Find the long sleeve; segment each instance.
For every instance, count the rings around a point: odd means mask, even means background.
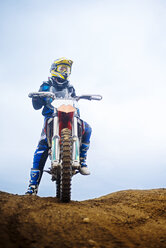
[[[41,109],[42,107],[43,105],[44,107],[45,101],[43,98],[37,97],[33,97],[32,100],[32,104],[35,110]],[[42,82],[44,83],[40,86],[39,91],[39,92],[44,91],[49,91],[50,87],[50,85],[46,82]]]
[[[44,100],[39,97],[33,97],[32,100],[32,104],[35,110],[41,109],[44,104]]]

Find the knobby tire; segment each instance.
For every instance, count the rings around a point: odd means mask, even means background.
[[[61,132],[61,151],[62,165],[60,182],[60,200],[63,202],[69,202],[71,197],[71,188],[72,170],[72,141],[71,130],[67,129],[69,128],[63,128]]]
[[[61,176],[59,172],[57,173],[56,186],[56,197],[59,198],[60,198],[60,190]]]

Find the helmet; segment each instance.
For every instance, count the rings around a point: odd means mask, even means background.
[[[63,80],[67,80],[69,76],[71,73],[71,69],[73,62],[72,60],[69,60],[64,57],[61,58],[56,60],[55,60],[51,66],[50,71],[52,77],[55,77],[61,79],[63,82]]]

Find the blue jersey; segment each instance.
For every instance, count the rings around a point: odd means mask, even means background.
[[[75,97],[76,95],[75,90],[73,86],[69,84],[69,81],[65,81],[65,82],[64,86],[60,87],[53,82],[53,79],[52,81],[51,78],[47,81],[43,82],[43,83],[40,87],[39,92],[43,91],[47,92],[51,92],[55,94],[58,98],[58,94],[60,94],[62,97],[62,92],[64,95],[65,98],[65,95],[72,96],[70,97]],[[42,111],[42,115],[46,117],[50,117],[53,113],[54,111],[52,107],[51,109],[51,104],[49,107],[48,102],[48,98],[46,97],[47,98],[34,97],[33,99],[32,97],[32,102],[34,109],[39,110],[37,109],[41,109],[44,105],[44,107]]]

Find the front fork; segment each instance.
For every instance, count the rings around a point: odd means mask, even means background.
[[[73,145],[72,160],[73,163],[72,163],[74,167],[78,167],[80,163],[80,147],[78,135],[78,123],[77,118],[75,115],[74,118],[72,128]]]
[[[53,129],[52,144],[48,144],[51,148],[51,164],[52,168],[54,168],[61,164],[60,157],[60,145],[59,126],[59,121],[58,116],[55,116],[53,120]],[[78,123],[77,118],[78,117],[74,116],[72,124],[72,137],[73,141],[72,154],[72,166],[77,169],[78,169],[80,162],[80,154],[79,156],[80,151],[80,147],[78,135]],[[52,118],[48,120],[48,127],[52,119]]]
[[[52,168],[58,166],[60,163],[60,142],[59,129],[59,125],[58,116],[55,116],[53,120],[53,127],[52,127],[53,129],[52,144],[50,144],[51,146],[51,164]],[[48,121],[49,123],[49,120]]]

